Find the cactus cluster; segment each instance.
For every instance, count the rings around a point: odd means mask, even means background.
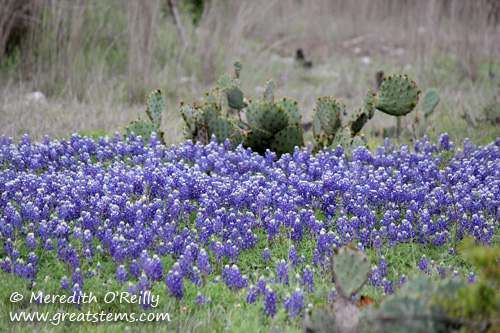
[[[339,100],[329,97],[323,97],[318,99],[313,118],[315,141],[314,150],[318,151],[326,147],[334,150],[338,144],[342,146],[345,154],[349,156],[356,147],[365,145],[364,137],[359,133],[368,120],[374,116],[376,109],[385,113],[398,117],[403,116],[412,111],[418,103],[418,98],[421,91],[417,87],[415,83],[406,75],[395,74],[390,76],[384,77],[379,94],[375,93],[372,89],[368,89],[364,97],[363,107],[357,110],[346,124],[343,124],[343,119],[342,117],[345,113],[345,105]],[[429,99],[429,115],[437,103],[432,106],[431,99]]]
[[[160,130],[163,110],[165,106],[165,95],[161,89],[157,89],[150,93],[147,99],[147,108],[146,113],[150,121],[143,120],[139,118],[129,123],[125,128],[125,136],[129,137],[131,133],[142,137],[145,144],[149,143],[151,133],[155,132],[161,143],[164,143],[164,132]]]
[[[194,104],[190,106],[182,102],[181,113],[185,122],[184,129],[185,138],[206,144],[214,134],[219,143],[229,139],[233,148],[241,144],[245,147],[249,147],[263,155],[268,148],[280,155],[286,153],[292,153],[295,147],[303,147],[303,131],[300,126],[301,116],[297,101],[287,98],[274,101],[276,86],[273,80],[269,80],[266,84],[263,99],[249,102],[244,98],[239,78],[242,67],[241,62],[235,62],[235,77],[225,73],[220,77],[215,88],[207,95],[205,105],[201,106]],[[232,117],[231,110],[235,110],[239,117]]]

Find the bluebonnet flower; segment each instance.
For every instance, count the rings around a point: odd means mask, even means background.
[[[195,304],[199,304],[203,306],[206,304],[211,304],[212,302],[210,298],[208,298],[208,299],[199,292],[197,293],[197,297],[195,303]]]
[[[401,275],[398,286],[398,287],[400,290],[405,283],[406,283],[407,279],[406,280],[406,275]]]
[[[82,287],[84,286],[84,277],[81,272],[80,268],[77,268],[73,274],[73,278],[72,281],[73,285],[78,284]]]
[[[82,299],[82,290],[78,283],[75,283],[71,292],[71,297],[72,295],[75,306],[79,309],[81,309]]]
[[[141,269],[136,259],[133,259],[129,267],[129,272],[131,277],[138,278],[141,272]]]
[[[302,284],[304,286],[305,290],[310,292],[313,293],[314,291],[314,276],[313,271],[312,271],[310,266],[308,265],[307,264],[303,271],[303,275]]]
[[[128,274],[126,269],[125,269],[124,265],[120,265],[117,270],[116,278],[117,280],[122,282],[122,283],[126,282],[128,278],[127,277]]]
[[[279,261],[278,261],[276,265],[276,272],[278,275],[279,282],[286,285],[289,285],[289,278],[288,265],[283,259]]]
[[[259,292],[255,286],[254,285],[250,285],[248,289],[246,300],[247,303],[250,304],[254,303],[256,300],[257,295],[258,297]]]
[[[292,263],[292,267],[298,267],[299,264],[298,259],[298,254],[294,246],[292,244],[289,249],[288,260]]]
[[[169,271],[166,278],[166,285],[168,286],[171,296],[175,297],[179,299],[183,297],[184,295],[183,288],[183,284],[182,273],[181,273],[179,265],[176,263],[174,266],[173,270]]]
[[[470,272],[467,276],[468,282],[470,283],[474,283],[476,280],[476,275],[472,272]]]
[[[303,295],[302,291],[298,288],[296,288],[296,289],[291,296],[288,294],[284,301],[284,306],[290,313],[290,317],[293,319],[302,311],[304,307],[303,300]]]
[[[266,247],[263,252],[262,254],[262,258],[264,263],[270,262],[272,261],[271,254],[268,248]]]
[[[269,317],[270,315],[273,319],[276,312],[276,296],[273,291],[269,286],[266,290],[265,295],[265,308],[263,314]]]
[[[338,293],[334,286],[330,291],[328,296],[328,300],[331,302],[332,302],[334,298],[338,296]]]
[[[430,274],[430,267],[429,269],[428,265],[430,261],[431,260],[426,259],[425,256],[426,255],[422,255],[420,260],[419,263],[419,269],[424,272],[428,274]]]

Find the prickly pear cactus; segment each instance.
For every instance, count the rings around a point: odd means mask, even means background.
[[[276,133],[280,131],[285,128],[288,124],[289,118],[284,108],[280,105],[274,102],[270,101],[264,101],[257,106],[254,110],[255,114],[247,118],[251,127],[256,127],[271,133]]]
[[[294,125],[290,125],[286,127],[282,130],[277,133],[274,137],[270,144],[270,149],[280,156],[283,154],[293,152],[295,147],[299,147],[303,146],[303,131],[299,124]]]
[[[477,127],[477,123],[476,118],[472,112],[470,106],[466,103],[465,102],[460,105],[461,112],[461,116],[466,122],[469,127],[475,128]]]
[[[315,109],[315,114],[318,118],[322,128],[327,135],[333,135],[339,129],[342,124],[342,115],[345,110],[345,104],[331,97],[319,97]]]
[[[500,100],[498,99],[493,99],[485,106],[484,110],[486,117],[487,120],[494,125],[500,123]]]
[[[354,134],[359,133],[368,120],[369,118],[368,114],[363,110],[359,109],[356,114],[353,115],[353,118],[351,122],[350,121],[351,126],[350,127]]]
[[[440,97],[438,93],[435,89],[431,89],[427,90],[423,100],[422,109],[424,113],[425,118],[429,117],[434,111],[440,100]]]
[[[301,123],[302,117],[298,104],[299,103],[295,100],[290,98],[285,97],[277,101],[278,104],[282,106],[285,110],[289,117],[289,124]]]
[[[266,82],[265,89],[263,99],[266,101],[273,101],[275,96],[276,88],[276,86],[274,80],[270,79]]]
[[[243,93],[239,87],[234,85],[225,90],[228,102],[228,105],[232,108],[237,110],[241,110],[244,106],[244,98]]]
[[[147,104],[147,108],[146,112],[149,117],[151,122],[157,127],[159,128],[161,124],[162,116],[163,111],[165,106],[165,95],[161,89],[156,89],[148,95]]]
[[[348,247],[342,247],[332,256],[332,271],[334,280],[338,291],[341,296],[345,298],[350,298],[361,289],[367,280],[371,270],[371,264],[369,259],[363,251]]]
[[[329,148],[333,150],[337,148],[338,145],[343,146],[344,150],[349,147],[350,147],[352,139],[353,133],[349,126],[342,126],[337,132]]]
[[[226,139],[230,139],[234,132],[238,131],[231,121],[226,118],[218,117],[211,120],[208,124],[208,129],[209,137],[215,135],[219,143],[223,143]]]
[[[364,104],[363,106],[364,110],[368,116],[368,119],[370,119],[374,116],[375,112],[376,94],[371,88],[369,88],[366,93],[364,99]]]
[[[147,99],[147,106],[146,113],[151,121],[146,121],[139,118],[129,123],[125,128],[125,136],[129,137],[132,132],[136,135],[140,135],[142,137],[145,144],[149,144],[150,136],[152,132],[156,133],[161,143],[165,143],[164,138],[164,132],[160,130],[160,127],[162,118],[162,114],[165,104],[165,97],[163,92],[161,89],[157,89],[150,93]]]
[[[128,124],[125,128],[125,136],[129,137],[132,132],[137,136],[141,136],[145,144],[149,143],[151,133],[155,132],[159,138],[161,142],[164,142],[164,135],[163,131],[159,130],[157,126],[151,122],[143,120],[139,118]]]
[[[395,116],[403,116],[410,112],[414,109],[418,102],[419,95],[421,92],[417,87],[416,83],[406,75],[395,74],[390,76],[384,77],[380,92],[376,101],[376,108],[385,113]]]

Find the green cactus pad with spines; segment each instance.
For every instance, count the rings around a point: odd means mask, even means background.
[[[290,98],[285,97],[281,99],[276,102],[281,105],[285,110],[289,117],[289,124],[300,123],[301,123],[302,117],[298,104],[299,103],[295,100]]]
[[[368,119],[371,119],[374,115],[375,112],[376,94],[370,87],[365,94],[364,101],[364,110],[368,116]]]
[[[226,139],[230,138],[234,131],[235,127],[230,120],[226,118],[219,117],[211,120],[208,125],[208,133],[210,138],[214,133],[218,143],[223,143]]]
[[[313,116],[312,122],[313,126],[313,134],[315,137],[321,133],[322,131],[321,122],[318,115],[315,113]]]
[[[275,96],[276,88],[276,86],[274,80],[270,79],[266,82],[265,89],[263,99],[266,101],[273,101]]]
[[[205,125],[209,123],[210,121],[211,120],[220,116],[220,115],[215,103],[211,102],[213,103],[206,103],[203,108],[203,116],[204,122],[203,122]]]
[[[236,127],[230,137],[230,139],[231,145],[233,149],[237,148],[243,141],[243,137],[241,131],[238,129]]]
[[[486,117],[487,120],[493,124],[495,124],[500,123],[500,100],[498,99],[493,99],[485,106],[484,110]]]
[[[187,130],[191,135],[195,134],[199,123],[203,123],[203,110],[199,108],[196,108],[184,103],[184,104],[181,105],[181,114],[187,126]]]
[[[155,132],[159,140],[163,142],[164,134],[161,130],[159,130],[157,126],[151,122],[143,120],[139,118],[129,123],[125,128],[125,134],[128,138],[132,132],[137,136],[141,136],[145,144],[149,143],[151,133]]]
[[[255,101],[250,101],[249,105],[246,108],[245,114],[247,122],[250,126],[257,127],[258,127],[258,123],[256,117],[256,112],[258,107],[261,102],[257,100],[253,100]]]
[[[285,128],[276,134],[270,145],[270,149],[276,153],[277,153],[278,157],[286,153],[292,154],[296,146],[300,147],[303,146],[303,131],[300,125],[290,125]]]
[[[333,150],[337,148],[338,145],[342,146],[344,150],[349,149],[351,145],[353,133],[351,129],[347,126],[343,126],[338,130],[333,139],[329,148]]]
[[[395,116],[403,116],[412,111],[415,107],[417,105],[420,92],[415,82],[406,75],[395,74],[384,78],[376,103],[376,108],[385,113]]]
[[[274,102],[270,101],[264,101],[258,105],[255,111],[255,120],[257,124],[256,128],[257,127],[266,131],[274,134],[280,131],[285,128],[288,124],[289,118],[287,114],[282,106]]]
[[[354,135],[353,139],[352,137],[352,141],[351,145],[353,149],[355,149],[361,146],[364,147],[366,147],[366,143],[363,135],[362,135],[356,134],[358,135]]]
[[[157,89],[151,92],[147,99],[147,108],[146,112],[150,119],[152,123],[156,124],[156,127],[160,127],[162,118],[162,114],[165,106],[165,97],[163,92],[161,89]]]
[[[368,120],[369,118],[366,112],[365,111],[360,109],[360,111],[359,109],[355,115],[354,113],[353,119],[350,124],[351,130],[355,133],[359,133]]]
[[[422,109],[426,118],[430,116],[434,111],[440,100],[440,97],[438,93],[435,89],[430,89],[428,90],[427,90],[423,100]]]
[[[230,74],[226,73],[223,73],[219,78],[219,79],[217,82],[217,86],[222,89],[230,88],[233,82],[233,78]]]
[[[239,87],[234,85],[229,88],[225,90],[226,95],[228,102],[228,104],[231,108],[239,110],[243,108],[244,104],[243,102],[244,98],[243,93]]]
[[[270,132],[262,129],[258,127],[253,127],[251,126],[250,128],[253,133],[259,138],[267,142],[269,140],[273,137],[273,133]]]
[[[321,126],[327,135],[332,135],[340,128],[342,124],[341,117],[345,110],[345,104],[331,97],[325,97],[327,96],[318,98],[317,103],[315,109],[315,113],[318,116],[321,123]]]
[[[333,254],[332,259],[332,270],[333,276],[337,289],[342,297],[350,299],[351,297],[361,289],[366,282],[371,271],[371,264],[369,259],[363,251],[354,249],[349,247],[343,247],[337,250],[339,251]]]
[[[209,93],[207,95],[205,102],[208,103],[215,103],[220,115],[223,117],[227,117],[228,115],[228,100],[225,91],[220,89],[217,87],[214,89]]]

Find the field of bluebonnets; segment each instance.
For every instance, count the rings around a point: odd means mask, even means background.
[[[8,1],[0,6],[0,67],[1,71],[0,136],[0,330],[4,332],[143,332],[156,331],[355,332],[498,332],[500,328],[500,105],[498,91],[500,8],[490,0],[415,4],[386,0],[353,6],[341,1],[318,1],[306,6],[300,2],[146,1],[143,8],[132,0],[120,11],[121,2],[81,0],[75,7],[48,1]],[[46,96],[24,94],[42,85]],[[300,28],[286,17],[301,16]],[[384,76],[379,70],[410,74]],[[280,17],[277,22],[265,24],[267,16]],[[297,101],[280,97],[294,92]],[[345,104],[363,106],[351,112]],[[23,17],[38,18],[21,25]],[[147,96],[147,116],[141,111]],[[181,99],[195,100],[194,104],[180,103]],[[137,50],[155,50],[147,56]],[[393,45],[383,37],[396,38]]]

